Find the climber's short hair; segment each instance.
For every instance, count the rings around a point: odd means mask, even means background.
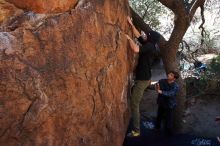
[[[177,79],[179,78],[179,73],[175,71],[172,70],[167,73],[169,74],[170,73],[174,74],[174,78]]]

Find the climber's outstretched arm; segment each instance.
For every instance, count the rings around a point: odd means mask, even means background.
[[[126,33],[125,35],[127,38],[129,42],[130,46],[134,53],[139,53],[139,49],[140,50],[138,45],[130,38],[130,35],[129,37]]]
[[[138,38],[142,35],[140,33],[133,24],[133,23],[130,17],[129,16],[127,17],[128,23],[129,23],[136,38]]]

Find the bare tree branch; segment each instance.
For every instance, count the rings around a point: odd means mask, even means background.
[[[189,5],[190,9],[191,9],[196,0],[192,0],[190,4]]]
[[[193,17],[195,14],[195,13],[199,6],[201,8],[201,12],[202,22],[200,26],[199,25],[199,29],[201,29],[201,35],[202,37],[201,42],[201,46],[204,42],[204,39],[203,39],[205,35],[205,30],[203,26],[205,22],[204,13],[204,8],[205,0],[192,0],[190,4],[189,18],[190,20],[191,21]]]
[[[204,42],[204,39],[203,39],[205,35],[205,30],[203,26],[205,22],[204,13],[204,5],[201,5],[200,8],[201,8],[201,12],[202,22],[200,26],[199,25],[199,29],[201,29],[202,40],[201,41],[201,46]]]
[[[171,10],[173,9],[175,0],[158,0],[158,1]]]
[[[199,51],[197,50],[194,52],[190,50],[190,45],[184,40],[182,40],[181,45],[181,49],[178,53],[180,54],[182,58],[186,60],[188,62],[192,63],[196,60],[194,54],[195,53]],[[184,51],[185,48],[187,51],[187,53],[182,52]]]
[[[197,0],[195,1],[196,0],[191,1],[195,3],[190,4],[192,5],[189,13],[190,15],[190,19],[191,21],[198,7],[203,6],[204,6],[205,2],[205,0]]]
[[[190,47],[188,43],[184,40],[182,40],[182,42],[185,46],[185,48],[189,51],[190,51]]]
[[[144,32],[148,32],[152,30],[149,25],[145,23],[141,17],[131,8],[130,7],[132,17],[133,19],[133,21],[134,25],[138,28],[136,29],[143,30]]]
[[[182,0],[158,0],[159,2],[171,10],[176,14],[180,15],[185,14],[186,10],[185,12],[185,8],[184,1]]]
[[[137,29],[140,30],[144,30],[142,31],[146,32],[152,31],[152,29],[149,25],[145,23],[143,19],[131,8],[130,7],[132,18],[133,18],[133,22]],[[165,47],[161,47],[166,45],[164,44],[168,43],[167,42],[163,36],[161,35],[160,37],[159,46],[162,51]]]

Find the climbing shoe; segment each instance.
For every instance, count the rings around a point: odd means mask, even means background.
[[[126,135],[129,137],[136,137],[140,136],[140,132],[139,132],[132,130],[131,132]]]

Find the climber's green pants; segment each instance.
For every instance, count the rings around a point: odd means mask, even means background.
[[[131,111],[133,123],[133,127],[135,131],[140,131],[140,116],[139,107],[141,99],[146,88],[150,85],[151,81],[149,80],[137,80],[135,83],[135,84],[132,91],[131,98]]]

